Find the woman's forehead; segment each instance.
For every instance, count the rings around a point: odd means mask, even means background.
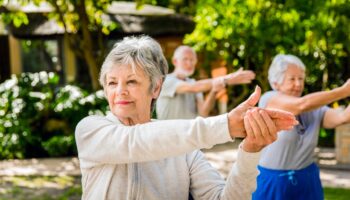
[[[121,76],[144,76],[146,75],[144,71],[139,67],[133,67],[130,65],[114,65],[106,74],[108,79],[109,78]]]

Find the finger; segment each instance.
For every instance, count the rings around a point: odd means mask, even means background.
[[[255,120],[251,112],[252,111],[248,111],[246,115],[250,125],[251,125],[252,131],[255,138],[255,139],[260,140],[264,139],[263,138],[260,128],[258,124]]]
[[[270,134],[267,126],[264,120],[261,115],[260,116],[259,109],[257,108],[253,108],[255,109],[252,109],[251,113],[260,130],[261,135],[266,139],[268,139]]]
[[[243,80],[239,83],[243,84],[247,84],[252,82],[252,79],[248,78],[247,78]]]
[[[240,82],[240,84],[250,84],[252,82],[250,81],[243,81],[245,82]]]
[[[255,74],[253,73],[252,72],[248,70],[243,70],[245,71],[236,71],[241,73],[239,73],[241,77],[245,77],[246,78],[251,77]]]
[[[247,136],[245,137],[249,138],[253,138],[253,139],[255,138],[252,127],[251,126],[249,122],[249,121],[247,114],[244,118],[244,125]]]
[[[254,79],[256,75],[255,72],[251,71],[250,72],[253,78]]]
[[[255,76],[255,74],[250,71],[244,71],[246,72],[242,72],[241,76],[245,79],[253,79]]]
[[[258,85],[257,87],[256,85],[254,93],[253,92],[250,96],[243,104],[249,107],[251,107],[255,106],[258,102],[260,98],[261,94],[261,89]]]
[[[293,114],[289,112],[283,110],[275,109],[265,109],[265,110],[271,118],[275,119],[279,118],[280,119],[287,119],[294,120],[298,125],[298,122]]]
[[[294,121],[286,120],[273,120],[275,123],[276,127],[278,131],[284,130],[288,130],[292,129],[295,125],[294,126]]]
[[[255,79],[255,74],[251,73],[249,73],[246,75],[246,79],[251,79],[251,80]]]
[[[270,137],[271,137],[272,141],[275,141],[277,138],[277,132],[278,132],[277,128],[275,124],[271,118],[269,116],[264,110],[261,110],[259,111],[266,124],[268,128]]]
[[[256,74],[252,71],[250,70],[245,70],[241,73],[245,73],[243,74],[251,76]]]

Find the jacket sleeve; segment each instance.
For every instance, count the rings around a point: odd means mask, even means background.
[[[105,117],[97,116],[90,116],[85,118],[79,122],[76,128],[75,134],[78,151],[78,155],[81,162],[81,168],[88,168],[103,164],[117,164],[139,162],[149,161],[162,159],[167,157],[180,155],[201,148],[209,148],[216,144],[232,141],[228,131],[227,114],[214,117],[206,118],[199,117],[193,120],[171,120],[155,121],[143,124],[132,126],[125,126],[119,123],[110,120]]]
[[[217,170],[212,167],[201,152],[197,152],[192,160],[192,164],[190,166],[190,176],[191,180],[190,189],[192,195],[195,199],[232,200],[251,199],[252,195],[256,188],[256,179],[259,173],[257,167],[260,156],[260,153],[251,153],[245,152],[240,148],[239,148],[236,162],[234,163],[229,175],[226,181],[221,177]]]

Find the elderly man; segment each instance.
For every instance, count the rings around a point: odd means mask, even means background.
[[[254,72],[247,70],[243,70],[241,69],[236,72],[224,76],[196,81],[196,80],[189,78],[194,72],[197,61],[197,57],[196,54],[192,48],[188,46],[179,46],[175,51],[172,60],[172,62],[175,67],[173,73],[167,75],[165,80],[159,97],[157,101],[156,110],[158,119],[191,119],[198,116],[207,117],[214,106],[216,94],[227,85],[231,85],[249,83],[255,78]],[[210,91],[204,101],[203,92],[207,92]]]

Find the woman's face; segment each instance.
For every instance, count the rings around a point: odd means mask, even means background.
[[[129,65],[121,65],[123,66],[114,67],[106,76],[106,84],[104,88],[105,92],[111,112],[125,125],[132,125],[138,123],[144,123],[150,121],[150,116],[151,102],[153,98],[157,98],[159,94],[160,87],[156,87],[155,91],[150,91],[150,81],[145,72],[138,68],[134,72]]]
[[[281,92],[288,95],[299,97],[301,96],[304,88],[305,75],[305,71],[293,64],[289,64],[287,69],[284,75],[284,78],[281,84],[276,83],[276,89]]]

